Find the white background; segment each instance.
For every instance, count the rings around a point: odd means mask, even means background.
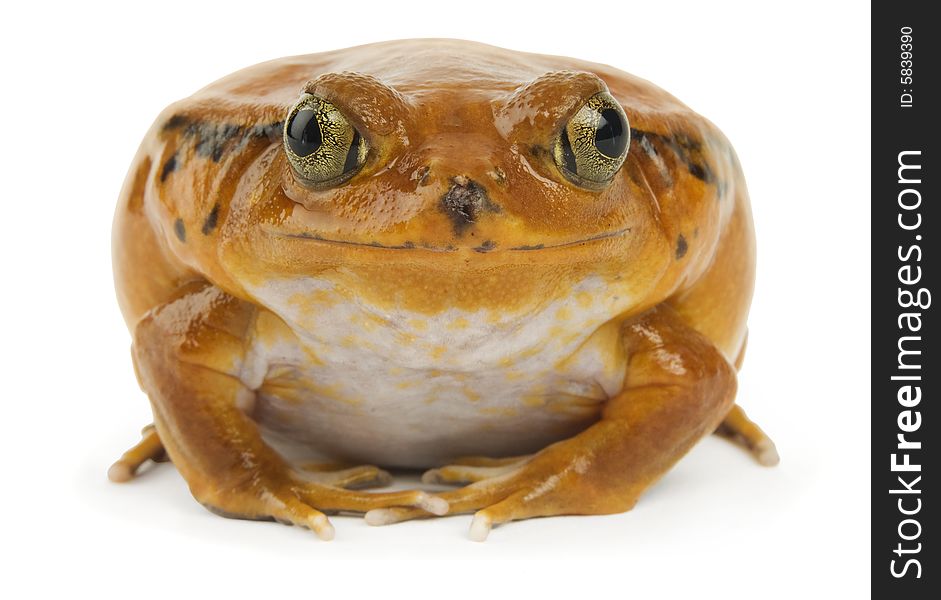
[[[2,410],[0,442],[3,568],[0,595],[11,598],[90,591],[101,597],[166,597],[195,591],[239,596],[288,593],[301,597],[368,591],[413,597],[518,593],[618,597],[860,597],[868,594],[870,571],[870,212],[870,14],[864,3],[582,2],[330,2],[228,2],[206,9],[201,2],[154,1],[110,6],[79,2],[2,9],[2,235]],[[485,545],[467,541],[468,516],[375,529],[354,518],[334,518],[336,541],[325,543],[299,528],[222,519],[199,507],[172,466],[162,465],[127,486],[109,484],[104,472],[149,420],[149,407],[131,372],[128,335],[114,299],[110,263],[110,225],[116,195],[141,137],[162,107],[221,76],[263,60],[387,39],[430,36],[467,38],[520,50],[573,56],[610,64],[656,82],[720,126],[736,146],[750,186],[759,243],[759,267],[748,357],[741,378],[739,400],[778,443],[783,463],[767,470],[721,439],[705,440],[627,515],[532,520],[496,528]]]

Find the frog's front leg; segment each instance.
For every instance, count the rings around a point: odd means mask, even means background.
[[[133,355],[140,382],[151,399],[157,432],[167,453],[187,482],[195,498],[215,513],[247,519],[271,519],[308,527],[327,540],[334,531],[323,512],[343,511],[362,512],[382,507],[409,506],[441,514],[447,511],[447,502],[421,491],[377,493],[354,492],[329,483],[317,482],[294,468],[264,442],[254,421],[242,409],[251,406],[255,394],[239,379],[255,308],[205,283],[191,285],[174,300],[150,312],[135,326]],[[346,474],[362,479],[362,472]]]
[[[529,458],[524,458],[510,471],[500,470],[505,464],[493,465],[494,475],[457,490],[440,495],[449,501],[451,513],[476,511],[469,535],[476,540],[484,540],[493,525],[517,519],[566,514],[605,514],[623,512],[632,508],[643,491],[667,472],[700,438],[715,430],[732,406],[736,388],[735,370],[709,340],[683,323],[669,307],[659,307],[624,325],[622,338],[629,359],[622,391],[607,402],[599,421],[575,437],[554,444]],[[374,510],[366,515],[370,524],[386,524],[424,515],[419,510],[400,508]],[[467,476],[483,472],[478,468],[462,473]],[[440,468],[431,478],[440,479]]]

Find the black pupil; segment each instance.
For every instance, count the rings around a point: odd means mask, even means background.
[[[615,110],[610,108],[606,108],[601,111],[601,116],[596,129],[594,142],[597,149],[603,154],[611,158],[617,158],[621,156],[625,150],[627,145],[627,137],[624,130],[624,124],[619,113]]]
[[[322,135],[315,111],[306,109],[297,112],[292,119],[287,130],[288,143],[291,149],[297,156],[304,157],[314,153],[322,144]]]

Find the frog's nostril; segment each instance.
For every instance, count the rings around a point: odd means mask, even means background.
[[[451,179],[451,186],[441,199],[441,207],[451,220],[456,234],[460,235],[472,224],[476,221],[479,215],[484,211],[497,212],[496,207],[491,202],[485,189],[476,182],[464,176],[457,176]]]

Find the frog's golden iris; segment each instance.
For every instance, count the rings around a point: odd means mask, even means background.
[[[340,184],[352,177],[365,161],[368,147],[364,139],[337,107],[331,103],[311,94],[303,94],[291,111],[284,127],[284,147],[292,166],[302,181],[316,187],[328,187]]]
[[[565,125],[554,144],[553,155],[556,164],[566,177],[576,184],[584,187],[595,188],[607,184],[619,170],[626,158],[630,139],[630,132],[626,115],[618,102],[608,92],[600,92],[589,99]]]

